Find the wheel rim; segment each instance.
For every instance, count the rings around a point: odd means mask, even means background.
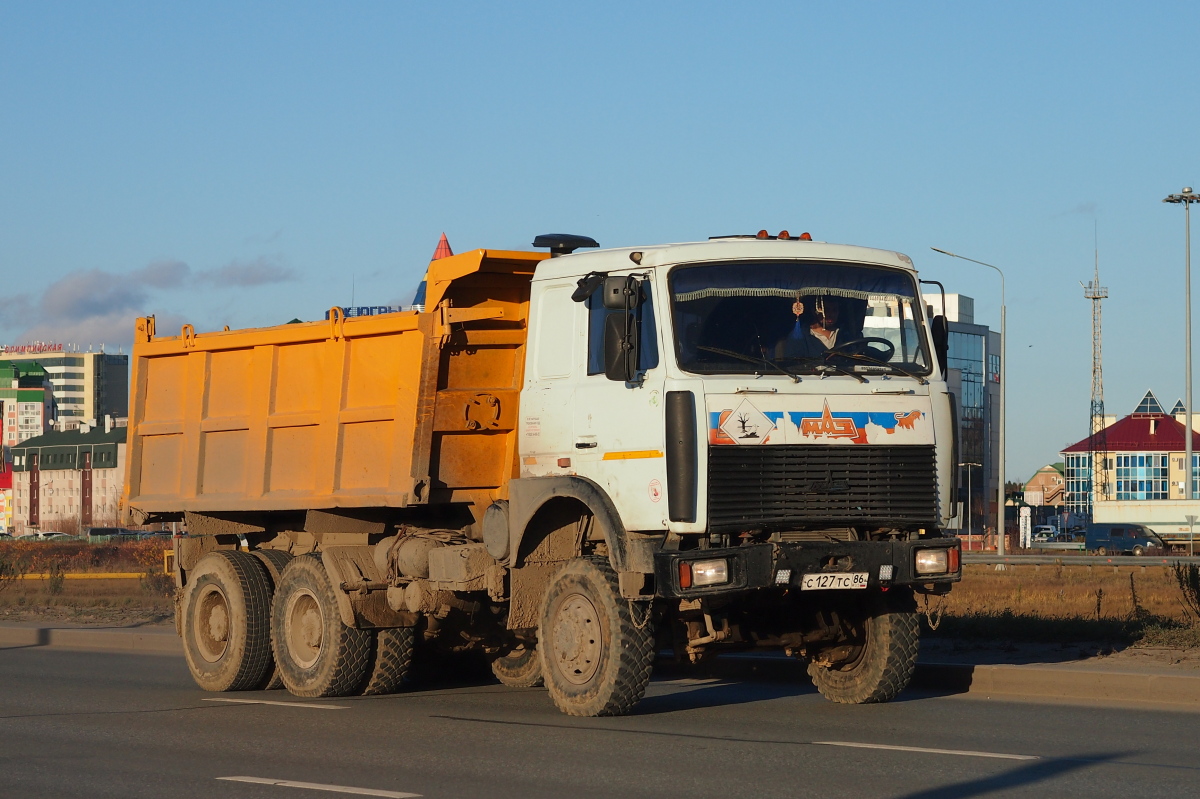
[[[552,660],[560,674],[569,682],[576,685],[585,684],[594,677],[598,669],[602,651],[601,632],[596,609],[590,599],[581,594],[575,593],[564,597],[559,604],[554,617],[552,637]]]
[[[197,603],[197,611],[193,619],[193,629],[199,655],[207,662],[215,663],[223,657],[229,646],[229,625],[231,616],[228,599],[219,586],[210,584],[203,588]]]
[[[289,654],[299,667],[308,668],[315,664],[320,654],[324,631],[324,625],[320,604],[314,594],[308,589],[302,589],[294,593],[289,599],[285,614],[285,637]]]

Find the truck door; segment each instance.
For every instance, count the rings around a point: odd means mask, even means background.
[[[568,467],[559,467],[560,460],[570,458],[575,451],[572,445],[572,410],[574,406],[575,381],[579,373],[578,342],[581,337],[579,305],[570,299],[576,284],[568,282],[534,285],[531,298],[532,336],[532,354],[528,360],[521,400],[520,443],[523,477],[565,473]]]
[[[605,327],[608,317],[625,311],[604,308],[601,285],[585,302],[579,304],[584,325],[582,360],[585,366],[575,381],[573,460],[575,471],[602,486],[613,500],[626,527],[635,530],[664,529],[667,520],[664,414],[664,369],[660,367],[660,348],[655,299],[650,280],[642,280],[640,301],[634,317],[638,332],[637,379],[629,382],[606,378],[604,352]]]

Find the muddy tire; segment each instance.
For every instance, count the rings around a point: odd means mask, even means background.
[[[306,555],[293,559],[283,571],[274,596],[271,617],[271,641],[277,665],[284,685],[293,695],[304,697],[343,696],[358,692],[365,683],[371,663],[372,649],[372,631],[347,627],[340,617],[334,588],[319,557]]]
[[[492,672],[499,682],[506,686],[516,688],[529,688],[542,686],[544,682],[540,657],[535,646],[528,645],[519,645],[492,660],[490,664]]]
[[[608,716],[625,714],[643,697],[650,678],[654,652],[652,625],[643,619],[644,608],[637,608],[640,626],[634,622],[630,602],[621,597],[616,576],[605,559],[577,559],[568,562],[552,579],[544,596],[540,616],[538,651],[546,686],[555,705],[564,713],[575,716]]]
[[[274,589],[279,583],[283,569],[294,558],[290,553],[280,550],[261,549],[254,550],[251,554],[260,560],[266,569],[270,577],[273,601]],[[278,690],[283,688],[282,679],[272,653],[272,663],[267,676],[259,688],[263,690]]]
[[[415,627],[382,629],[374,634],[374,648],[371,666],[361,693],[365,695],[381,695],[394,693],[398,691],[411,672],[416,640]]]
[[[830,701],[847,704],[879,703],[889,701],[909,684],[916,664],[919,644],[919,620],[912,596],[901,594],[897,590],[896,595],[877,595],[864,604],[863,639],[855,656],[849,661],[835,665],[823,665],[811,661],[807,671],[821,694]]]
[[[270,633],[271,581],[261,562],[248,553],[231,550],[220,550],[204,556],[191,571],[183,600],[181,627],[185,657],[194,680],[204,690],[218,692],[256,689],[262,685],[271,668]]]

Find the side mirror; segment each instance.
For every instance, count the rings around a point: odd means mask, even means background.
[[[635,308],[640,304],[641,294],[641,284],[639,280],[630,275],[604,278],[602,295],[604,308],[610,310],[629,310]]]
[[[944,379],[947,371],[948,347],[948,326],[944,315],[936,315],[931,321],[933,344],[938,363]]]
[[[604,357],[605,375],[608,380],[631,382],[635,380],[637,375],[637,358],[639,349],[638,326],[631,313],[609,315],[605,320],[604,337]]]

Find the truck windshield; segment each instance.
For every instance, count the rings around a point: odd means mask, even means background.
[[[840,263],[784,261],[718,263],[676,268],[669,277],[677,353],[681,369],[703,374],[788,372],[795,374],[862,374],[879,373],[929,374],[929,359],[920,329],[918,299],[913,278],[902,270]]]

